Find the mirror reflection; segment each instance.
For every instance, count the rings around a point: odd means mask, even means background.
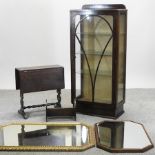
[[[89,132],[89,127],[86,126],[81,124],[67,124],[69,125],[63,124],[42,124],[44,125],[36,124],[13,124],[15,125],[11,125],[5,126],[0,128],[0,143],[1,147],[4,146],[59,146],[66,147],[64,146],[77,147],[89,145],[89,143],[91,143]]]
[[[97,131],[96,131],[98,135],[98,144],[101,146],[111,149],[120,150],[118,151],[125,150],[135,150],[140,149],[138,150],[148,149],[152,147],[154,147],[153,146],[150,139],[145,131],[143,126],[140,124],[133,122],[129,121],[117,122],[104,121],[106,122],[98,123],[97,126]]]

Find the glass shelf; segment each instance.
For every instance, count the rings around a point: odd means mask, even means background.
[[[112,34],[110,31],[108,32],[85,32],[79,33],[81,32],[75,33],[78,35],[87,36],[91,37],[89,36],[111,36]],[[120,33],[118,34],[120,35],[124,35],[127,33],[122,32]]]
[[[87,55],[100,56],[103,54],[102,53],[101,51],[88,50],[87,49],[85,54]],[[104,52],[103,56],[112,56],[112,51],[105,51],[105,54]],[[78,54],[82,54],[83,56],[84,52],[80,51],[79,51],[75,53]]]
[[[101,37],[106,36],[110,36],[113,34],[110,32],[85,32],[81,33],[76,33],[77,35],[81,35],[83,37],[88,37],[101,36]]]
[[[107,76],[111,77],[112,75],[112,71],[100,71],[98,70],[97,76]],[[76,71],[77,74],[84,74],[89,75],[89,70],[85,70],[81,71]],[[91,74],[94,75],[95,75],[96,71],[97,70],[91,69]]]

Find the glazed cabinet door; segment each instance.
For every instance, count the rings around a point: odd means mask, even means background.
[[[75,18],[75,60],[76,66],[75,70],[76,76],[76,94],[77,100],[82,101],[84,101],[90,103],[95,102],[100,103],[111,104],[112,102],[112,75],[113,43],[113,16],[109,15],[77,15]]]

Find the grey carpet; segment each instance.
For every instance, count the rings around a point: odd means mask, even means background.
[[[125,113],[117,120],[130,120],[138,122],[143,124],[145,127],[154,144],[155,144],[155,93],[155,89],[129,89],[126,94]],[[2,124],[10,122],[18,122],[18,121],[22,122],[26,121],[31,122],[44,122],[45,120],[45,108],[40,108],[28,110],[30,117],[26,120],[23,119],[17,112],[20,106],[19,99],[19,91],[11,90],[0,90],[0,124]],[[83,154],[85,155],[89,154],[90,155],[107,155],[112,154],[97,148],[92,148],[88,150],[83,152],[0,152],[0,154],[7,155],[21,155],[19,154],[28,155],[43,155],[41,154],[48,155],[72,155],[70,154],[77,155]],[[47,99],[49,103],[55,100],[55,95],[56,95],[55,91],[44,91],[46,92],[33,93],[24,95],[25,99],[25,105],[29,105],[29,103],[34,104],[41,104],[45,103],[45,99]],[[77,114],[77,121],[84,122],[92,125],[97,122],[102,121],[107,119],[91,116],[79,114]],[[70,90],[64,90],[62,93],[62,103],[63,107],[69,107],[71,106],[70,99]],[[144,153],[136,153],[136,155],[142,154],[151,155],[155,155],[155,150],[154,148]],[[124,153],[125,155],[130,154],[128,153]]]

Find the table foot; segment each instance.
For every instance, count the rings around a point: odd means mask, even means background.
[[[61,104],[59,103],[57,103],[53,106],[56,108],[61,108]]]
[[[30,116],[28,114],[24,112],[25,111],[21,109],[17,111],[19,112],[18,113],[22,115],[24,119],[26,119]]]

